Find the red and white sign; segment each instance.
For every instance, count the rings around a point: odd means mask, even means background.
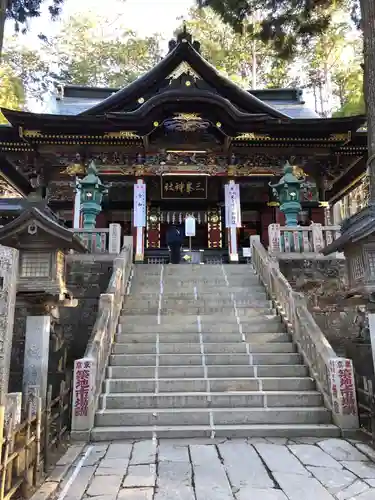
[[[332,409],[334,414],[343,416],[344,417],[358,417],[358,410],[356,397],[354,375],[352,363],[351,359],[341,358],[335,358],[330,360],[330,385],[332,397]]]
[[[73,411],[75,417],[88,417],[90,400],[91,394],[93,389],[92,384],[92,372],[93,362],[90,360],[80,359],[82,360],[75,360],[73,396]]]
[[[225,185],[225,220],[227,228],[238,228],[242,226],[241,219],[240,189],[239,184],[231,183]]]

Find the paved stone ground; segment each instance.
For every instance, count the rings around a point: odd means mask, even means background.
[[[291,440],[280,438],[251,438],[231,440],[223,439],[207,440],[203,439],[121,442],[87,445],[60,486],[60,490],[54,495],[54,500],[286,500],[375,500],[375,450],[360,442],[340,439],[298,438]]]

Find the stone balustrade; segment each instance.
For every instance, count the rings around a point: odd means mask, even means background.
[[[303,227],[293,227],[281,226],[278,224],[272,224],[268,226],[269,244],[269,252],[273,254],[306,254],[308,253],[319,254],[324,247],[330,244],[335,240],[340,237],[341,226],[323,226],[320,224],[313,223],[309,226]]]
[[[122,244],[122,229],[120,224],[109,224],[109,228],[81,229],[73,229],[74,234],[79,236],[87,247],[92,253],[102,253],[119,254]]]
[[[87,345],[84,357],[75,361],[74,370],[72,414],[72,435],[78,439],[87,439],[94,422],[94,417],[98,399],[101,390],[107,364],[116,330],[119,317],[123,304],[127,284],[131,274],[133,250],[132,238],[127,238],[126,244],[114,261],[112,275],[106,293],[100,295],[97,317],[91,336]]]
[[[308,309],[304,295],[294,291],[285,277],[281,272],[278,265],[267,252],[257,237],[253,237],[251,241],[252,249],[252,261],[255,269],[266,288],[269,295],[288,330],[292,334],[294,342],[309,368],[311,376],[315,379],[318,388],[325,400],[325,404],[332,412],[334,423],[342,429],[358,429],[358,415],[353,368],[351,359],[338,357],[312,316]]]

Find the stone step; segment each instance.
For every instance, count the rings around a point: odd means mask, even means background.
[[[163,295],[161,298],[161,304],[162,308],[168,308],[186,306],[207,306],[212,307],[216,306],[231,307],[235,304],[237,308],[246,307],[251,307],[255,299],[261,298],[267,300],[264,290],[245,298],[236,299],[229,296],[227,297],[223,297],[219,296],[215,297],[206,294],[204,297],[199,297],[195,298],[194,296],[183,298],[167,298]],[[160,297],[155,295],[153,299],[144,299],[136,296],[132,297],[129,296],[125,301],[124,307],[127,309],[131,307],[149,307],[153,308],[159,306]]]
[[[115,343],[112,350],[112,354],[155,354],[157,353],[161,355],[166,354],[194,354],[201,355],[203,348],[204,354],[227,353],[241,353],[245,354],[249,352],[252,353],[292,353],[296,350],[294,344],[289,342],[264,344],[249,344],[245,342],[228,343],[210,343],[206,342],[201,344],[198,340],[198,342],[180,343],[175,344],[169,343],[155,342],[151,343]]]
[[[127,426],[182,426],[203,426],[230,425],[289,424],[331,424],[331,414],[326,408],[314,407],[307,408],[301,407],[294,408],[270,408],[266,410],[262,408],[215,408],[153,409],[118,410],[114,409],[107,409],[96,413],[95,425],[116,427]]]
[[[218,298],[229,299],[233,299],[237,301],[246,300],[251,296],[251,289],[244,289],[240,292],[231,292],[232,289],[228,288],[223,291],[211,290],[207,292],[205,291],[198,292],[195,294],[193,288],[191,291],[175,290],[167,293],[164,289],[162,294],[163,300],[180,300],[191,299],[204,300],[215,300]],[[133,295],[133,290],[131,287],[131,294],[125,296],[126,301],[135,300],[145,300],[150,301],[155,300],[159,301],[160,291],[160,287],[158,287],[153,290],[148,288]]]
[[[260,353],[256,354],[209,354],[205,355],[205,363],[207,366],[218,365],[245,365],[251,358],[252,364],[259,365],[279,364],[283,365],[288,364],[296,364],[301,363],[302,359],[300,354],[296,353]],[[156,355],[148,354],[110,354],[110,366],[148,366],[156,364]],[[159,366],[202,365],[202,358],[201,354],[161,354],[157,356]]]
[[[295,365],[291,364],[287,365],[262,365],[252,366],[248,364],[242,365],[234,365],[230,366],[224,365],[212,365],[206,366],[207,376],[213,378],[244,377],[278,377],[281,379],[284,377],[304,377],[308,376],[308,369],[305,365],[299,364]],[[148,378],[153,378],[155,375],[155,364],[152,366],[109,366],[105,375],[109,378],[135,378],[139,379]],[[201,365],[182,365],[178,366],[158,366],[158,376],[161,378],[201,378],[205,376],[205,368]]]
[[[249,308],[245,310],[238,309],[238,316],[241,320],[241,324],[248,322],[255,324],[259,324],[275,322],[281,325],[281,317],[273,313],[267,314],[261,312],[269,309]],[[150,310],[149,314],[130,314],[130,310],[125,314],[121,313],[119,320],[120,324],[126,323],[127,325],[134,324],[138,327],[140,323],[143,325],[154,325],[159,312],[157,309],[156,312]],[[202,328],[206,325],[229,324],[238,324],[237,316],[235,314],[234,309],[225,314],[201,314],[200,317]],[[161,315],[160,324],[169,327],[176,325],[197,325],[197,315],[185,315],[181,313],[180,314],[171,316]]]
[[[149,393],[106,393],[99,396],[99,409],[172,408],[215,408],[213,407],[244,408],[259,407],[263,408],[282,407],[299,407],[322,406],[322,397],[320,393],[316,391],[273,391],[209,392],[180,392],[151,394]]]
[[[105,380],[104,385],[106,393],[146,393],[153,393],[157,390],[161,392],[192,392],[197,391],[202,392],[206,391],[209,385],[211,391],[215,392],[236,391],[309,391],[315,390],[315,383],[313,379],[308,377],[263,378],[249,378],[245,377],[237,378],[209,378],[207,379],[203,378],[168,378],[164,378],[136,379],[119,379],[114,378]]]
[[[94,427],[91,433],[91,440],[96,442],[133,439],[136,440],[140,439],[165,438],[196,438],[203,437],[207,438],[214,437],[240,438],[245,437],[315,437],[323,438],[328,437],[340,437],[340,432],[339,428],[332,424],[275,424],[237,425],[216,425],[213,429],[210,425],[202,426],[185,426],[181,425],[171,426],[122,426],[114,427],[110,426],[102,427]]]
[[[229,287],[213,284],[209,286],[196,286],[196,291],[198,295],[203,293],[216,295],[220,294],[235,293],[233,294],[244,293],[251,294],[251,286],[246,285],[245,287],[239,285]],[[141,296],[142,292],[153,293],[160,293],[160,284],[153,285],[151,284],[146,284],[142,285],[133,282],[130,291],[130,296]],[[194,294],[194,286],[190,285],[188,286],[180,283],[170,284],[163,284],[163,294],[173,294],[177,289],[184,293],[192,291]]]
[[[154,317],[154,324],[147,322],[140,324],[134,321],[132,316],[128,316],[129,320],[125,321],[123,319],[117,330],[118,333],[146,333],[150,332],[161,333],[197,333],[200,328],[203,333],[236,333],[241,331],[245,334],[250,334],[255,333],[259,334],[266,333],[282,333],[285,328],[280,322],[243,322],[239,325],[237,321],[227,322],[222,322],[219,317],[216,323],[206,323],[202,319],[199,326],[197,322],[175,323],[171,323],[167,324],[163,323],[163,317],[161,317],[161,324],[157,324],[157,316]]]
[[[248,307],[233,308],[233,305],[229,306],[223,306],[217,303],[212,305],[198,305],[198,301],[196,306],[187,306],[183,305],[167,308],[163,306],[159,309],[158,305],[153,307],[143,306],[134,306],[124,307],[121,313],[122,317],[138,315],[138,316],[147,315],[158,315],[158,314],[172,317],[180,315],[191,315],[189,316],[206,315],[222,314],[225,316],[237,316],[244,317],[248,316]],[[262,301],[257,300],[257,304],[267,307],[266,300]]]
[[[201,334],[197,332],[193,333],[160,333],[156,334],[155,332],[143,333],[130,333],[116,334],[115,342],[122,343],[150,343],[155,342],[158,334],[160,344],[161,343],[175,344],[186,343],[195,343],[200,342],[200,336],[202,336],[203,342],[214,343],[231,343],[243,340],[237,328],[237,332],[205,333]],[[261,344],[291,342],[292,336],[287,333],[251,333],[245,334],[245,338],[248,343]]]

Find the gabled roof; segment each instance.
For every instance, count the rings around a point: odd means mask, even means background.
[[[116,88],[88,87],[76,85],[65,85],[59,88],[59,92],[50,100],[47,109],[48,113],[73,116],[80,114],[99,104],[122,89]],[[284,89],[250,89],[246,91],[266,104],[283,113],[290,118],[320,118],[320,116],[303,101],[303,90],[296,88],[288,88]]]
[[[252,114],[263,114],[283,120],[288,121],[289,117],[283,113],[268,105],[253,95],[244,90],[235,83],[219,73],[209,62],[204,59],[188,40],[189,36],[187,33],[185,39],[183,36],[179,38],[179,43],[152,69],[144,75],[98,104],[83,112],[82,115],[96,115],[111,112],[121,111],[128,105],[135,102],[149,92],[150,88],[154,88],[161,83],[178,68],[180,64],[187,63],[200,78],[214,89],[221,97],[226,99],[243,111]]]
[[[220,134],[235,137],[243,133],[276,134],[280,137],[300,137],[323,138],[335,134],[354,132],[365,122],[364,117],[353,117],[349,119],[323,119],[313,114],[299,113],[288,115],[286,105],[276,101],[275,96],[268,102],[258,97],[260,91],[251,93],[243,89],[220,73],[200,55],[199,42],[192,42],[190,35],[185,31],[178,36],[178,41],[170,41],[170,52],[151,70],[124,88],[114,92],[104,99],[105,89],[96,89],[91,92],[91,107],[85,109],[81,107],[78,114],[38,114],[2,109],[3,113],[14,128],[26,129],[46,138],[53,135],[89,135],[107,137],[114,132],[125,132],[130,131],[138,137],[149,135],[165,120],[182,113],[187,114],[195,113],[209,121],[214,129],[220,129]]]
[[[0,244],[18,249],[20,244],[19,238],[20,234],[28,232],[29,225],[36,226],[40,230],[52,237],[56,245],[56,249],[74,250],[85,254],[88,250],[80,239],[80,238],[67,228],[61,225],[54,213],[46,206],[44,202],[35,202],[31,201],[19,217],[0,228]],[[28,239],[32,242],[32,234]]]

